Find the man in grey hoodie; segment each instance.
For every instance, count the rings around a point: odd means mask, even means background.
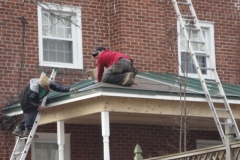
[[[20,95],[21,107],[23,111],[24,117],[22,121],[16,127],[12,134],[16,136],[24,137],[28,137],[29,134],[31,130],[35,119],[39,111],[43,111],[46,107],[41,106],[40,102],[48,93],[50,89],[59,92],[63,92],[76,91],[76,88],[72,88],[58,84],[54,82],[49,80],[50,79],[46,76],[41,76],[43,77],[32,79],[31,78],[30,83],[24,90]]]

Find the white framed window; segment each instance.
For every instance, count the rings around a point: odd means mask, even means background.
[[[39,45],[39,65],[42,66],[56,67],[65,68],[82,69],[83,67],[82,39],[81,20],[81,9],[76,7],[60,6],[53,5],[49,4],[50,5],[46,5],[38,6],[38,23]],[[58,15],[57,17],[50,13]]]
[[[217,140],[196,140],[196,149],[207,148],[205,147],[210,147],[218,145],[222,145],[224,143],[220,140],[221,141]]]
[[[178,51],[179,69],[179,74],[182,75],[187,75],[183,73],[187,73],[188,77],[192,77],[199,78],[199,77],[194,66],[191,56],[188,51],[189,51],[189,47],[182,30],[178,21],[178,34],[179,32],[178,41]],[[215,55],[215,51],[214,30],[214,24],[211,22],[200,21],[200,25],[204,36],[208,51],[209,51],[211,59],[212,64],[216,69]],[[203,44],[196,43],[192,43],[192,46],[195,52],[196,53],[200,54],[204,54],[205,50]],[[187,29],[188,34],[191,40],[196,41],[200,41],[200,39],[198,35],[198,31],[194,30]],[[200,67],[208,67],[209,69],[209,63],[206,59],[206,57],[198,56],[197,55],[197,59],[199,63]],[[207,70],[202,70],[203,77],[206,78],[211,79],[213,75],[212,76],[211,71]]]
[[[34,138],[31,147],[31,159],[36,160],[58,160],[59,158],[58,153],[57,134],[55,133],[36,133],[37,136],[38,134],[38,138]],[[70,160],[71,159],[70,152],[70,134],[65,134],[65,138],[64,153],[64,159]]]

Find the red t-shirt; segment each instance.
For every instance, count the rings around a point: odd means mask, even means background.
[[[119,60],[119,58],[131,59],[126,55],[122,53],[118,52],[117,52],[106,50],[98,56],[98,82],[100,82],[101,81],[104,70],[104,67],[108,68]]]

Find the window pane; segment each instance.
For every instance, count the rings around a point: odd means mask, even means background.
[[[63,26],[64,28],[65,24],[65,20],[63,19],[58,19],[58,21],[57,25],[59,26]]]
[[[58,150],[58,145],[56,143],[52,143],[52,149],[54,150]]]
[[[43,25],[42,28],[42,35],[44,36],[48,36],[48,26],[47,25]]]
[[[55,17],[50,14],[49,15],[49,20],[50,24],[49,24],[51,27],[56,26],[58,21],[56,17]]]
[[[57,61],[58,62],[65,62],[64,59],[64,52],[58,52]]]
[[[72,41],[57,40],[47,39],[43,39],[43,57],[44,61],[58,62],[63,63],[73,63],[72,45]]]
[[[70,53],[66,53],[65,56],[65,61],[69,63],[71,63],[73,60],[72,61],[73,57],[72,59],[72,54]]]
[[[181,50],[186,51],[188,50],[188,44],[186,40],[180,40],[180,44]]]
[[[199,39],[198,32],[196,31],[191,31],[190,34],[190,39],[193,40],[198,41]]]
[[[191,55],[188,53],[189,51],[189,47],[185,37],[183,33],[183,31],[181,28],[180,33],[180,41],[181,59],[181,66],[185,73],[187,73],[186,72],[195,74],[197,73],[193,62],[192,59]],[[188,36],[190,37],[190,40],[195,41],[200,41],[200,38],[198,34],[198,31],[187,29]],[[192,47],[195,52],[199,52],[204,54],[205,52],[205,48],[204,44],[196,43],[191,43],[192,45]],[[199,64],[200,67],[205,67],[207,66],[206,62],[206,58],[204,57],[197,56],[197,60]],[[202,31],[205,38],[206,31],[205,30],[207,29],[203,29]],[[207,72],[206,70],[202,70],[202,74],[207,74]],[[187,50],[188,52],[186,52]]]
[[[50,33],[48,36],[56,37],[57,33],[56,32],[56,27],[55,26],[51,26],[49,29],[49,33]]]
[[[43,60],[45,61],[49,61],[49,55],[48,50],[43,50]]]
[[[47,13],[43,13],[42,16],[42,24],[46,24],[47,26],[48,22],[48,14]]]
[[[48,47],[48,49],[55,50],[56,47],[54,46],[56,46],[55,41],[56,40],[47,40],[46,44],[47,42],[48,44],[49,49]]]
[[[66,28],[65,31],[65,38],[72,38],[71,29],[72,28]]]
[[[57,50],[62,51],[64,51],[64,42],[59,40],[60,41],[56,41],[57,45]]]
[[[71,27],[71,23],[70,23],[72,20],[71,16],[67,16],[65,22],[65,26],[70,27]]]
[[[64,48],[65,46],[65,51],[72,51],[72,44],[70,43],[65,43]]]
[[[49,50],[49,61],[56,62],[57,62],[57,58],[56,60],[57,56],[57,55],[56,51]]]
[[[35,143],[35,149],[42,149],[42,143]]]
[[[181,66],[183,70],[184,73],[193,73],[193,74],[197,73],[193,62],[192,58],[190,54],[185,52],[182,52],[181,55]],[[200,67],[206,67],[206,58],[204,57],[197,56],[197,59]],[[207,74],[207,71],[206,70],[202,70],[202,74]]]
[[[64,28],[62,27],[57,27],[57,37],[65,38],[64,37]]]
[[[56,160],[60,159],[58,157],[58,145],[55,143],[43,143],[35,142],[35,152],[34,154],[35,160]]]
[[[45,36],[55,37],[64,38],[72,38],[72,33],[71,35],[72,29],[71,24],[67,19],[69,19],[71,20],[71,16],[65,17],[63,16],[65,15],[59,15],[64,18],[59,19],[53,16],[49,13],[42,13],[42,35]]]

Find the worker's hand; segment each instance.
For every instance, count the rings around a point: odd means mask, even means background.
[[[96,83],[98,83],[98,80],[93,81]]]
[[[39,106],[37,110],[43,112],[45,109],[46,108],[40,105]]]
[[[69,91],[72,91],[77,92],[77,88],[70,88]]]

